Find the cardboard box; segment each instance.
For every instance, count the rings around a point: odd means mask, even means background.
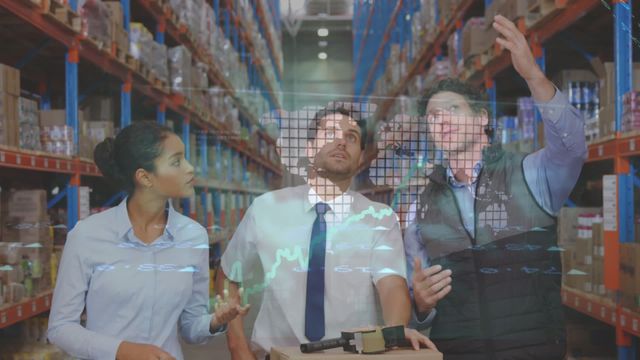
[[[85,122],[85,134],[96,144],[103,141],[109,137],[113,137],[115,133],[114,125],[112,121],[95,121],[90,122]]]
[[[40,127],[66,126],[66,118],[67,118],[65,109],[57,109],[53,110],[46,110],[40,111]],[[78,114],[78,120],[81,126],[85,120],[85,113],[79,109]]]
[[[128,51],[129,45],[129,38],[128,34],[125,29],[121,26],[117,27],[115,27],[114,34],[114,39],[113,39],[119,49],[123,51]]]
[[[121,27],[123,26],[123,9],[121,3],[118,1],[105,1],[103,3],[107,9],[109,13],[109,17],[113,25],[117,25]]]
[[[462,36],[462,54],[465,59],[475,55],[479,55],[493,45],[493,42],[497,36],[497,32],[492,29],[483,29],[483,24],[477,17],[475,21],[468,21],[463,29]]]
[[[0,91],[0,144],[10,146],[18,146],[19,141],[18,112],[18,97],[7,92]]]
[[[45,190],[18,190],[9,192],[8,207],[7,217],[12,219],[15,218],[25,222],[38,222],[44,219],[48,219],[47,210],[47,195]]]
[[[577,238],[575,248],[575,256],[576,264],[581,265],[592,265],[593,261],[593,242],[592,238]]]
[[[605,74],[604,78],[600,79],[600,86],[601,84],[600,93],[600,102],[603,107],[610,104],[615,104],[616,89],[615,88],[615,68],[614,63],[610,62],[604,63]],[[640,63],[635,62],[632,71],[633,75],[632,90],[636,91],[640,91]]]
[[[20,72],[19,70],[4,64],[0,64],[0,92],[5,92],[12,95],[16,96],[20,96],[21,85],[20,80]]]
[[[602,107],[600,111],[599,118],[599,127],[600,137],[605,137],[611,135],[615,133],[615,108],[614,104],[607,104]]]
[[[114,99],[109,97],[92,97],[86,101],[86,104],[83,108],[85,119],[87,121],[109,121],[113,122],[115,118],[115,112]]]
[[[620,257],[621,281],[624,273],[627,281],[626,285],[621,282],[621,290],[624,292],[632,293],[637,295],[640,294],[640,244],[636,243],[620,243]]]
[[[489,6],[485,8],[485,28],[491,28],[495,17],[498,13],[499,10],[503,7],[506,0],[493,0]]]
[[[602,213],[602,208],[586,208],[576,207],[574,208],[562,207],[558,216],[558,245],[561,247],[573,246],[576,242],[578,234],[578,217],[582,214],[598,214]]]
[[[435,360],[439,360],[443,359],[443,355],[436,351],[424,349],[417,351],[410,349],[402,349],[389,351],[382,354],[364,355],[347,353],[341,349],[334,349],[316,353],[307,354],[303,354],[298,347],[288,347],[286,348],[272,348],[270,356],[272,360],[322,360],[326,359],[347,360],[365,360],[369,359],[376,360],[401,360],[406,359]]]
[[[566,94],[569,88],[569,82],[598,82],[597,75],[593,72],[589,70],[575,69],[571,69],[569,70],[564,70],[557,73],[553,78],[553,83]]]
[[[529,7],[528,0],[509,0],[507,1],[503,0],[499,7],[498,13],[504,16],[508,19],[514,21],[519,18],[526,16],[528,12]]]

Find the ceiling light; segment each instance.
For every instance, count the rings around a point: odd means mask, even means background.
[[[326,52],[321,52],[319,53],[318,54],[318,58],[321,60],[326,60],[328,56]]]
[[[317,32],[318,36],[323,37],[327,37],[329,34],[329,30],[326,28],[319,28]]]
[[[318,46],[323,48],[328,46],[328,42],[323,40],[324,41],[319,41],[318,44]]]

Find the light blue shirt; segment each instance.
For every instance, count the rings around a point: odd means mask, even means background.
[[[68,235],[60,266],[50,314],[48,336],[50,341],[71,355],[78,358],[114,360],[121,341],[156,345],[179,359],[183,359],[178,333],[189,343],[204,343],[213,336],[210,332],[211,315],[208,310],[209,296],[209,247],[207,232],[200,224],[178,213],[169,204],[167,222],[164,233],[151,244],[145,244],[135,236],[130,222],[125,199],[120,205],[80,221]],[[80,324],[81,315],[85,307],[87,316],[86,327]],[[223,326],[215,335],[227,330]]]
[[[557,89],[553,99],[546,103],[536,103],[544,124],[544,133],[545,147],[526,156],[523,162],[523,168],[525,180],[538,204],[549,214],[556,215],[569,196],[578,178],[587,155],[587,149],[584,130],[584,121],[581,113],[570,104],[565,94]],[[474,237],[475,231],[474,205],[476,192],[477,179],[482,168],[482,161],[473,168],[473,181],[469,184],[458,182],[449,168],[447,172],[448,183],[458,204],[465,229]],[[412,283],[413,269],[413,257],[419,257],[424,267],[428,267],[428,257],[425,246],[422,241],[418,224],[414,221],[406,228],[404,240],[408,269],[407,273],[410,288]],[[433,310],[424,321],[411,324],[420,329],[428,327],[436,314]],[[416,219],[416,215],[411,213],[410,218]],[[416,210],[416,206],[411,207]]]

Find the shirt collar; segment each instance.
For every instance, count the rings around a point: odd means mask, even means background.
[[[127,197],[116,207],[116,214],[117,220],[115,225],[119,241],[120,240],[128,240],[125,236],[133,228],[128,213],[127,202],[129,197]],[[169,235],[167,239],[174,240],[178,227],[178,219],[179,215],[173,207],[171,201],[167,201],[166,209],[168,213],[167,222],[165,228],[165,232]]]
[[[334,199],[330,201],[326,201],[321,198],[310,185],[308,189],[304,210],[307,212],[311,211],[317,203],[321,202],[325,203],[329,206],[329,210],[335,214],[349,214],[354,199],[349,190]]]
[[[447,180],[452,186],[457,188],[469,185],[463,182],[459,182],[455,177],[451,168],[448,166],[446,170]],[[478,161],[472,170],[472,180],[471,184],[475,184],[477,181],[480,172],[483,166],[483,161]]]

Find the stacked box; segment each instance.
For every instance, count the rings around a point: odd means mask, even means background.
[[[131,23],[130,27],[129,44],[129,52],[131,56],[146,66],[150,67],[149,65],[153,62],[152,55],[153,57],[152,50],[153,36],[145,26],[141,23]]]
[[[191,54],[187,48],[183,46],[180,46],[169,49],[168,53],[168,57],[170,73],[170,84],[172,92],[183,95],[188,98],[190,95],[190,91],[192,87],[192,58]]]
[[[593,249],[593,254],[592,259],[593,263],[592,270],[592,279],[593,293],[600,296],[606,295],[606,290],[604,284],[604,241],[603,218],[599,214],[593,218],[592,227]]]
[[[76,154],[76,148],[74,142],[74,131],[72,127],[66,125],[66,110],[62,109],[40,111],[41,143],[43,151],[57,155],[72,156]],[[79,124],[84,124],[84,111],[78,111],[78,118]]]
[[[636,312],[640,312],[640,244],[636,243],[620,243],[620,282],[622,297],[622,305],[632,311]]]
[[[481,54],[491,46],[493,45],[493,40],[496,38],[491,35],[495,32],[491,29],[485,29],[485,19],[478,17],[476,18],[472,18],[467,21],[462,32],[462,53],[464,58],[466,59],[472,56]]]
[[[7,65],[0,64],[0,145],[14,146],[18,146],[19,142],[19,130],[17,126],[18,122],[18,98],[20,95],[20,71]]]
[[[640,128],[640,92],[633,91],[628,93],[623,96],[623,103],[622,126],[622,130],[623,132],[639,130]]]
[[[109,121],[113,122],[116,118],[115,111],[116,108],[114,99],[112,97],[97,96],[91,97],[85,101],[82,107],[83,114],[84,120],[89,122],[98,121],[104,122]]]
[[[38,104],[36,101],[21,97],[18,99],[18,112],[19,134],[19,148],[27,150],[41,150],[39,116]]]
[[[168,83],[169,80],[168,54],[166,45],[155,42],[150,42],[151,47],[152,59],[150,66],[151,70],[158,79]]]
[[[603,76],[600,80],[600,103],[601,107],[600,136],[604,137],[615,133],[615,100],[616,96],[615,79],[615,67],[613,62],[605,62],[604,67],[605,71]],[[632,90],[636,92],[640,91],[640,63],[634,63],[632,71]]]
[[[493,22],[495,17],[499,12],[502,7],[503,7],[505,2],[507,2],[507,0],[493,0],[489,6],[485,7],[485,15],[484,19],[485,23],[485,27],[488,28],[492,27]]]
[[[83,35],[96,41],[98,45],[110,50],[113,33],[110,9],[106,6],[104,2],[100,0],[86,0],[80,11],[80,15],[82,20],[82,26],[81,30]]]
[[[519,130],[520,140],[533,140],[535,132],[534,127],[536,123],[535,116],[535,106],[533,98],[529,97],[517,98],[517,115],[518,119],[517,124]]]
[[[0,64],[0,92],[9,94],[15,96],[20,96],[21,87],[20,76],[20,71],[10,66],[4,64]]]
[[[528,0],[511,0],[505,1],[503,0],[503,5],[499,8],[502,10],[498,12],[508,19],[514,21],[520,18],[527,16],[529,8]]]
[[[6,215],[3,219],[2,226],[2,242],[0,242],[0,286],[4,303],[10,303],[20,302],[24,297],[29,297],[51,288],[50,261],[53,246],[53,242],[47,210],[46,192],[42,190],[20,190],[9,192],[8,197],[3,203],[3,208],[6,208]]]
[[[20,142],[18,120],[18,101],[19,97],[5,92],[0,92],[0,145],[14,146],[18,146]]]
[[[128,34],[124,28],[123,11],[121,3],[118,1],[105,1],[104,4],[109,14],[110,25],[111,31],[111,42],[116,44],[119,49],[126,51],[129,47]]]

